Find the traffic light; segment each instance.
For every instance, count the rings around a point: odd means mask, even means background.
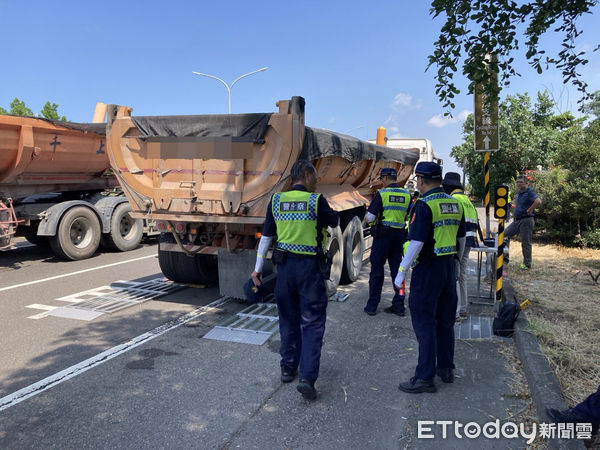
[[[494,217],[498,219],[506,219],[508,215],[508,184],[503,184],[496,187],[495,192]]]

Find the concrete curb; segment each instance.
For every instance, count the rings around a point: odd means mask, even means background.
[[[514,342],[526,376],[533,401],[536,408],[538,417],[541,422],[551,423],[552,422],[545,412],[546,408],[550,407],[562,410],[569,408],[563,398],[561,388],[555,375],[542,351],[535,335],[528,330],[529,323],[525,313],[521,312],[515,324]],[[548,448],[563,450],[586,450],[582,440],[550,439],[548,443]],[[519,303],[512,285],[504,276],[503,281],[503,296],[505,300]]]

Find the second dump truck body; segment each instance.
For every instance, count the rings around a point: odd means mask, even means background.
[[[109,248],[125,251],[137,247],[142,237],[142,221],[132,219],[129,214],[130,210],[125,197],[115,195],[114,188],[118,188],[116,177],[105,174],[110,167],[106,149],[105,123],[82,124],[54,121],[31,117],[0,115],[0,249],[12,247],[13,236],[21,235],[31,242],[40,245],[49,244],[58,256],[68,259],[83,259],[93,255],[101,241]],[[99,113],[98,123],[102,121],[104,114]]]
[[[367,205],[376,189],[381,187],[378,175],[382,167],[392,167],[397,170],[399,183],[404,185],[420,155],[414,150],[393,150],[330,131],[304,127],[304,98],[294,97],[290,100],[277,102],[279,110],[274,113],[226,115],[131,117],[131,108],[110,106],[107,130],[107,147],[112,166],[133,209],[135,217],[156,219],[162,232],[158,259],[166,276],[176,281],[202,284],[220,281],[221,294],[239,296],[243,282],[252,270],[254,253],[262,227],[268,204],[274,192],[286,190],[291,186],[290,169],[299,158],[311,160],[319,173],[317,191],[323,193],[332,207],[340,213],[340,227],[329,231],[328,248],[337,249],[329,287],[334,292],[341,277],[353,282],[358,275],[365,245],[362,224]]]

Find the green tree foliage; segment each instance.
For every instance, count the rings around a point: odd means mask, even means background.
[[[583,106],[582,111],[588,114],[594,115],[596,119],[600,119],[600,89],[590,95],[590,101]]]
[[[595,120],[586,127],[576,124],[560,135],[558,147],[553,156],[553,162],[557,168],[551,171],[535,173],[534,178],[538,192],[546,199],[538,215],[539,224],[547,236],[566,245],[579,245],[600,248],[600,121]]]
[[[65,116],[60,116],[57,111],[58,107],[58,104],[47,101],[43,107],[41,111],[41,115],[47,119],[56,120],[66,122],[67,120]]]
[[[23,101],[21,101],[17,98],[16,98],[11,102],[10,106],[10,110],[9,114],[15,115],[26,116],[34,116],[32,110],[27,107]]]
[[[501,150],[490,154],[490,189],[501,183],[509,183],[514,191],[514,175],[533,169],[533,187],[543,200],[543,204],[536,213],[537,228],[548,238],[566,245],[576,245],[600,248],[600,120],[594,120],[586,124],[585,118],[577,119],[567,112],[557,115],[553,114],[554,105],[546,93],[538,93],[536,102],[532,104],[528,94],[509,96],[500,104],[499,113]],[[463,163],[475,195],[482,198],[484,194],[483,154],[473,152],[473,121],[471,115],[463,125],[464,143],[453,148],[451,154],[456,160]]]
[[[0,107],[0,114],[7,114],[33,117],[34,115],[31,109],[26,106],[25,103],[17,98],[15,98],[10,104],[10,110],[6,111],[4,108]],[[66,116],[60,116],[58,112],[58,104],[47,101],[44,105],[38,117],[43,117],[52,120],[67,121]]]
[[[491,153],[489,162],[490,172],[490,189],[497,185],[511,181],[518,174],[527,169],[534,169],[538,166],[546,167],[552,153],[556,150],[558,135],[560,131],[556,123],[556,117],[552,111],[554,105],[547,93],[538,93],[536,102],[533,106],[528,94],[520,94],[513,96],[508,96],[499,106],[499,119],[501,150]],[[484,197],[483,160],[483,153],[474,152],[473,116],[469,115],[463,125],[463,144],[452,147],[451,156],[463,166],[469,178],[473,190],[472,194],[480,198]]]
[[[577,27],[577,22],[584,14],[592,12],[600,0],[554,0],[548,1],[532,0],[521,2],[501,0],[432,0],[430,12],[433,17],[445,16],[446,21],[442,26],[432,54],[429,58],[428,68],[434,65],[438,68],[436,75],[436,92],[445,109],[455,108],[453,97],[460,92],[452,79],[462,64],[462,72],[469,80],[469,93],[473,93],[476,84],[483,84],[489,99],[498,98],[501,89],[508,86],[512,77],[519,74],[514,70],[514,56],[519,47],[519,40],[525,39],[526,58],[539,74],[552,65],[562,71],[564,83],[573,83],[581,93],[586,94],[587,85],[576,71],[588,62],[585,52],[576,50],[577,38],[582,32]],[[545,50],[540,47],[540,38],[548,32],[562,36],[562,45],[556,54],[547,56]],[[486,54],[496,55],[498,60],[492,61],[488,71],[483,60]],[[500,77],[498,86],[490,82],[495,73]],[[600,45],[593,50],[600,49]]]

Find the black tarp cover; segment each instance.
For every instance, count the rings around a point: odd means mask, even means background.
[[[255,114],[216,115],[169,116],[134,116],[132,119],[144,138],[167,137],[187,137],[191,136],[206,137],[223,137],[246,138],[249,142],[263,143],[271,113],[257,113]],[[338,156],[353,162],[365,159],[396,161],[406,165],[415,165],[419,157],[418,151],[405,150],[401,151],[359,140],[354,137],[323,129],[305,127],[305,135],[301,155],[302,159],[313,160],[328,156]]]
[[[17,117],[23,117],[40,120],[50,123],[54,125],[82,131],[87,132],[93,132],[100,135],[106,135],[106,123],[84,123],[66,122],[55,120],[47,119],[43,117],[25,116],[10,115]]]
[[[188,137],[192,136],[205,137],[225,137],[246,138],[250,141],[259,144],[263,143],[271,113],[254,113],[252,114],[204,115],[174,116],[136,116],[132,117],[133,122],[140,131],[143,137]]]
[[[349,161],[354,162],[365,159],[395,161],[399,162],[405,165],[415,165],[419,158],[419,154],[418,150],[400,150],[382,146],[363,141],[351,136],[337,133],[329,130],[307,127],[306,128],[301,158],[311,160],[329,156],[339,156]]]

